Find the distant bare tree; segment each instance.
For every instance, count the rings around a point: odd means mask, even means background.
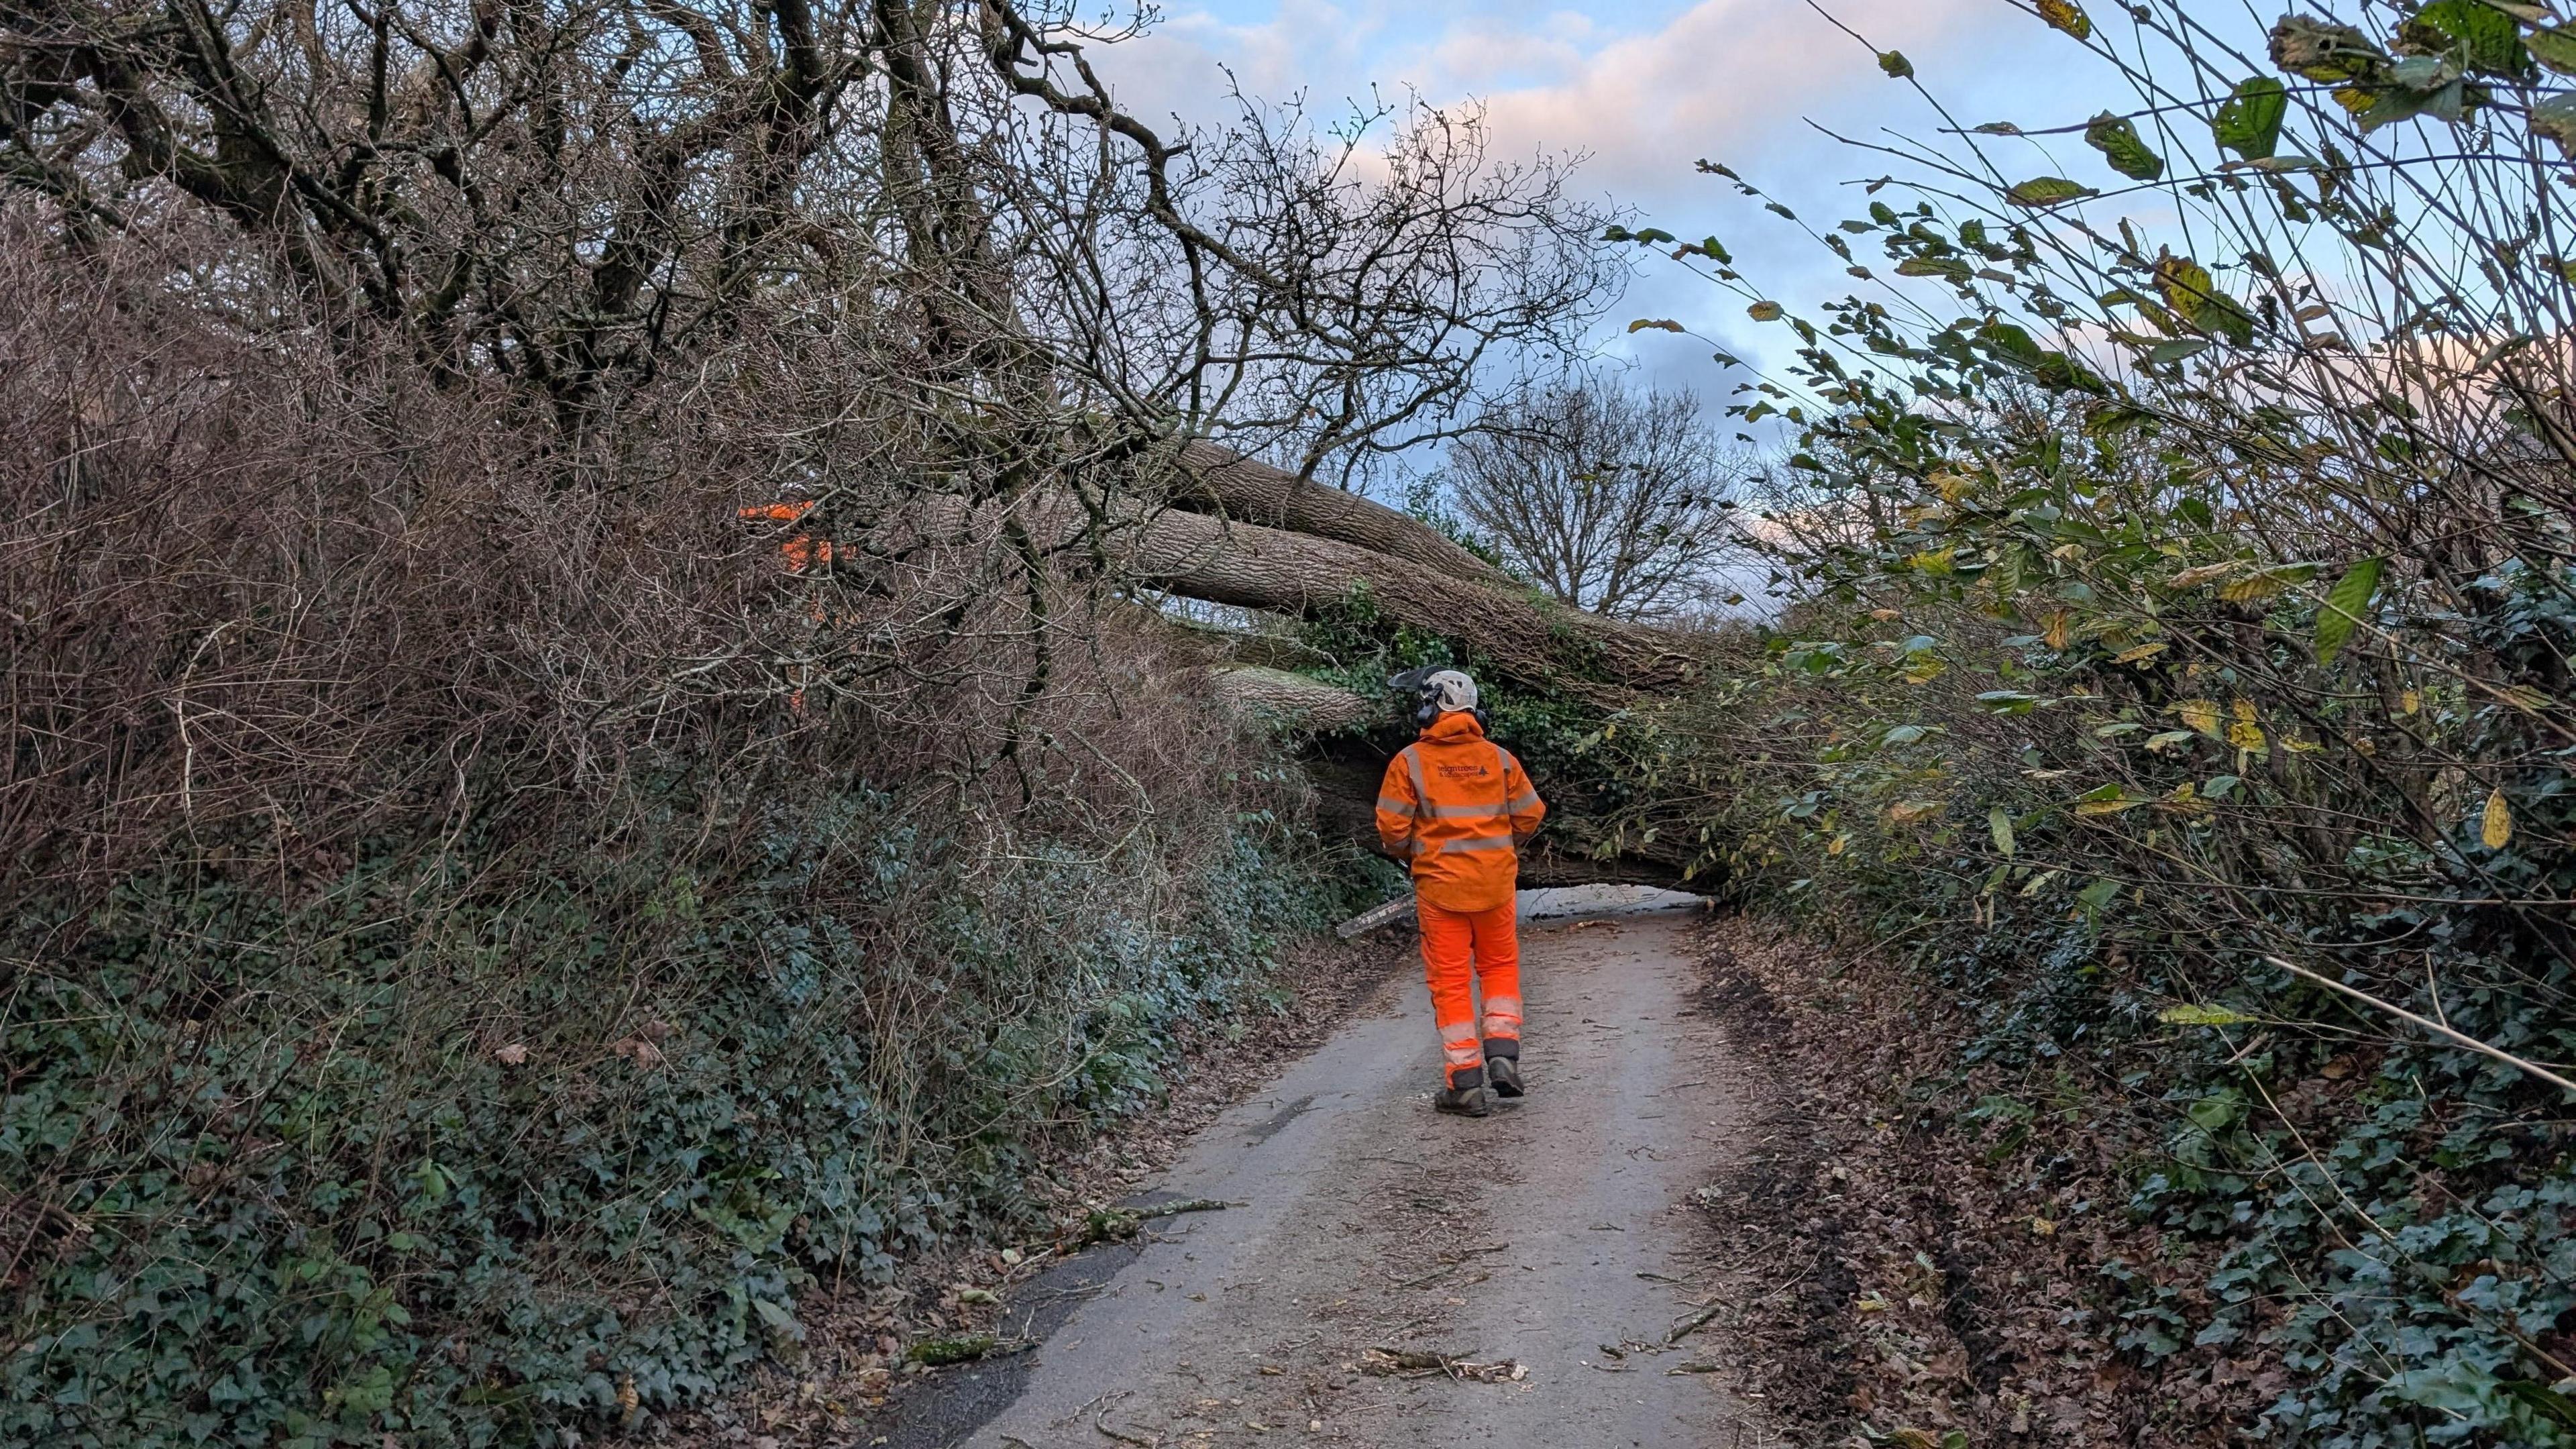
[[[1704,421],[1696,398],[1684,392],[1636,391],[1601,378],[1586,378],[1563,388],[1527,390],[1489,412],[1453,446],[1450,479],[1460,513],[1500,549],[1508,561],[1566,604],[1604,614],[1646,619],[1675,611],[1737,542],[1728,494],[1749,470],[1741,454]]]

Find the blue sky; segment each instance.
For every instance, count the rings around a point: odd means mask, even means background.
[[[1692,164],[1702,157],[1727,163],[1818,224],[1857,212],[1865,202],[1851,182],[1884,173],[1887,164],[1819,137],[1808,118],[1860,135],[1884,127],[1923,132],[1940,123],[1911,89],[1881,74],[1871,52],[1799,0],[1630,0],[1626,3],[1554,4],[1523,0],[1174,0],[1147,36],[1094,53],[1127,104],[1144,114],[1219,119],[1227,71],[1249,92],[1272,100],[1303,93],[1318,114],[1371,90],[1414,88],[1435,104],[1480,100],[1502,151],[1587,154],[1578,182],[1589,194],[1685,237],[1719,234],[1771,294],[1806,304],[1849,288],[1840,262]],[[2110,100],[2093,59],[2007,0],[1829,0],[1828,8],[1879,47],[1903,50],[1930,88],[1967,123],[2004,118],[2040,124],[2082,120]],[[1671,316],[1744,355],[1778,357],[1783,338],[1746,320],[1741,302],[1648,255],[1616,319]],[[1631,337],[1612,329],[1602,344],[1657,383],[1696,386],[1715,401],[1736,378],[1720,378],[1706,342],[1652,331]],[[2067,166],[2093,160],[2078,144]]]

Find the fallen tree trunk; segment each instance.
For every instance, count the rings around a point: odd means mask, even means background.
[[[1565,608],[1523,589],[1490,586],[1345,541],[1238,522],[1224,517],[1053,490],[979,504],[948,494],[909,499],[864,536],[861,551],[936,569],[947,559],[990,558],[996,545],[1026,547],[1133,584],[1213,603],[1307,618],[1364,605],[1392,622],[1463,643],[1495,671],[1520,684],[1613,709],[1689,688],[1711,663],[1693,638]],[[1383,702],[1290,671],[1212,659],[1204,670],[1211,694],[1228,705],[1289,725],[1307,734],[1306,765],[1317,792],[1317,826],[1325,835],[1378,853],[1373,807],[1387,751],[1367,737],[1372,722],[1390,725]],[[1571,781],[1554,787],[1550,825],[1521,857],[1524,886],[1629,883],[1705,891],[1712,883],[1688,878],[1695,852],[1671,843],[1624,839]]]
[[[1228,707],[1270,719],[1301,731],[1324,733],[1367,726],[1378,712],[1373,702],[1362,695],[1290,672],[1261,666],[1236,664],[1211,667],[1205,672],[1211,694]]]
[[[1505,590],[1519,587],[1508,574],[1417,519],[1355,494],[1335,489],[1200,439],[1184,446],[1169,502],[1180,508],[1214,513],[1238,522],[1348,544],[1420,566],[1442,575]]]
[[[871,532],[867,551],[898,556],[953,546],[987,546],[1015,522],[1038,549],[1056,557],[1085,551],[1122,579],[1193,599],[1307,617],[1351,607],[1370,607],[1394,623],[1461,641],[1516,681],[1612,706],[1637,692],[1665,693],[1689,686],[1705,667],[1698,650],[1687,637],[1566,608],[1526,590],[1472,582],[1414,561],[1338,540],[1117,500],[1091,506],[1070,491],[1056,490],[979,505],[945,494],[913,499]]]

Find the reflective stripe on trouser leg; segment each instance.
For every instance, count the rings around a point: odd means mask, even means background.
[[[1451,1088],[1482,1085],[1482,1057],[1473,999],[1474,958],[1472,916],[1417,901],[1425,975],[1443,1048],[1445,1079]]]
[[[1444,1062],[1444,1077],[1450,1087],[1482,1086],[1483,1053],[1474,1026],[1468,1022],[1441,1027]]]

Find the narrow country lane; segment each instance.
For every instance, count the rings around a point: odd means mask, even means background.
[[[1418,972],[1400,972],[1321,1047],[1207,1128],[1145,1201],[1214,1197],[1239,1206],[1153,1219],[1141,1244],[1084,1255],[1022,1289],[1011,1303],[1012,1326],[1043,1342],[1032,1352],[953,1375],[916,1398],[884,1441],[897,1449],[1136,1445],[1160,1448],[1294,1440],[1345,1445],[1728,1446],[1772,1442],[1707,1371],[1726,1349],[1720,1324],[1667,1341],[1709,1301],[1714,1246],[1689,1201],[1736,1152],[1740,1072],[1713,1022],[1697,1013],[1689,912],[1532,923],[1524,927],[1530,1097],[1481,1121],[1439,1117],[1428,1102],[1439,1060]]]

